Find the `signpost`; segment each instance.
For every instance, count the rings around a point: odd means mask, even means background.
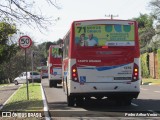
[[[25,50],[25,59],[26,73],[26,78],[27,92],[27,100],[29,100],[29,96],[28,87],[28,83],[27,74],[27,70],[26,57],[26,49],[30,47],[32,43],[32,41],[30,37],[28,36],[22,36],[20,37],[18,43],[19,41],[19,46],[23,49]]]

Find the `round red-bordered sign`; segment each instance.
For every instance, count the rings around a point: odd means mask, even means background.
[[[20,37],[18,43],[19,41],[19,45],[20,47],[25,49],[30,47],[32,43],[32,41],[30,37],[28,36],[22,36]]]

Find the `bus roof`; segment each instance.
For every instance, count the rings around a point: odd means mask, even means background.
[[[91,19],[87,20],[76,20],[72,22],[74,23],[75,22],[79,22],[92,21],[122,21],[135,22],[135,20],[128,20],[116,19]]]

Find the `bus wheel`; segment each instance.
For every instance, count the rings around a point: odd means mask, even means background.
[[[75,100],[76,99],[72,96],[67,96],[67,100],[68,106],[74,106]]]
[[[57,82],[55,81],[53,81],[52,85],[54,86],[52,87],[57,87]]]
[[[125,99],[124,101],[124,105],[127,106],[131,105],[132,99]]]
[[[85,96],[85,102],[89,102],[91,99],[91,98],[87,96],[86,98]]]
[[[83,97],[76,97],[76,105],[78,106],[82,106],[84,101],[83,102]]]
[[[49,80],[49,85],[50,89],[52,86],[52,82],[53,81]]]

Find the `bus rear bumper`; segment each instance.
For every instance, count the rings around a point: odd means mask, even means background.
[[[131,98],[131,99],[133,98],[137,98],[140,92],[91,92],[93,93],[89,92],[91,93],[70,93],[70,96],[79,97],[103,97],[112,98],[110,99],[114,98],[112,99],[121,98]]]
[[[51,79],[48,81],[54,82],[58,84],[61,84],[62,83],[62,79]]]

